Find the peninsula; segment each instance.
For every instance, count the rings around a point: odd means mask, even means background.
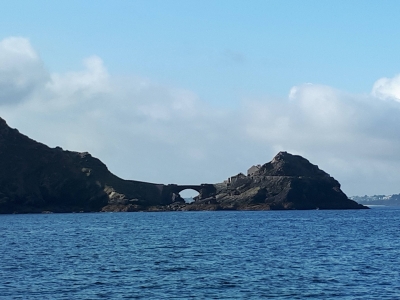
[[[284,152],[278,153],[271,162],[250,168],[248,175],[240,174],[231,177],[221,183],[183,186],[172,184],[159,184],[122,179],[111,173],[103,162],[87,153],[66,151],[59,147],[52,148],[33,140],[8,126],[5,120],[0,117],[0,213],[84,212],[155,211],[200,210],[273,210],[304,209],[361,209],[368,208],[351,200],[341,191],[339,182],[302,157]],[[186,203],[178,193],[185,189],[193,189],[200,192],[193,203]]]

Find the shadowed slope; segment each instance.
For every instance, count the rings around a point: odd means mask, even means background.
[[[15,129],[8,127],[5,121],[0,118],[0,213],[27,212],[39,212],[46,210],[61,212],[82,211],[98,211],[107,205],[131,205],[131,210],[133,205],[149,205],[154,201],[158,202],[161,192],[159,186],[148,183],[123,180],[112,174],[102,162],[87,153],[64,151],[60,148],[50,148],[21,134]]]

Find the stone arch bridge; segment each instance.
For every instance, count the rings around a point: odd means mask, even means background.
[[[199,194],[198,199],[203,199],[215,196],[216,190],[215,186],[212,184],[190,185],[184,185],[171,184],[167,185],[164,185],[162,191],[161,195],[161,199],[162,205],[170,204],[182,198],[180,198],[179,193],[184,190],[189,189],[197,191]]]

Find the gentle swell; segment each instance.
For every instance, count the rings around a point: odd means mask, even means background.
[[[398,228],[400,221],[400,209],[375,208],[370,210],[336,211],[203,212],[137,213],[10,215],[0,215],[0,299],[262,299],[266,298],[297,299],[400,299],[400,234]]]

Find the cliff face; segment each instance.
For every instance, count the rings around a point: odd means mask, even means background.
[[[258,167],[256,171],[247,176],[241,174],[231,177],[229,182],[214,185],[210,184],[187,186],[156,184],[122,179],[109,172],[105,164],[87,153],[65,151],[60,148],[50,148],[29,138],[8,126],[4,120],[0,118],[0,213],[33,213],[46,211],[57,212],[101,211],[136,211],[203,210],[240,210],[299,209],[354,209],[367,208],[347,198],[340,188],[340,184],[334,179],[304,158],[281,151],[271,162]],[[191,205],[184,202],[178,193],[187,188],[197,189],[201,195]]]
[[[251,175],[246,176],[241,174],[231,177],[227,182],[216,185],[217,189],[213,205],[217,205],[220,209],[269,209],[273,210],[284,209],[354,209],[367,208],[349,199],[341,190],[339,182],[301,156],[293,155],[286,152],[280,152],[274,157],[272,161],[263,165]],[[200,206],[206,201],[199,200],[197,205]]]
[[[122,210],[135,210],[143,205],[158,204],[161,189],[159,185],[141,182],[123,180],[110,173],[106,166],[99,160],[86,153],[64,151],[60,148],[50,148],[21,134],[15,129],[11,129],[4,120],[0,118],[0,213],[53,211],[58,212],[89,211],[111,210],[115,211]]]

